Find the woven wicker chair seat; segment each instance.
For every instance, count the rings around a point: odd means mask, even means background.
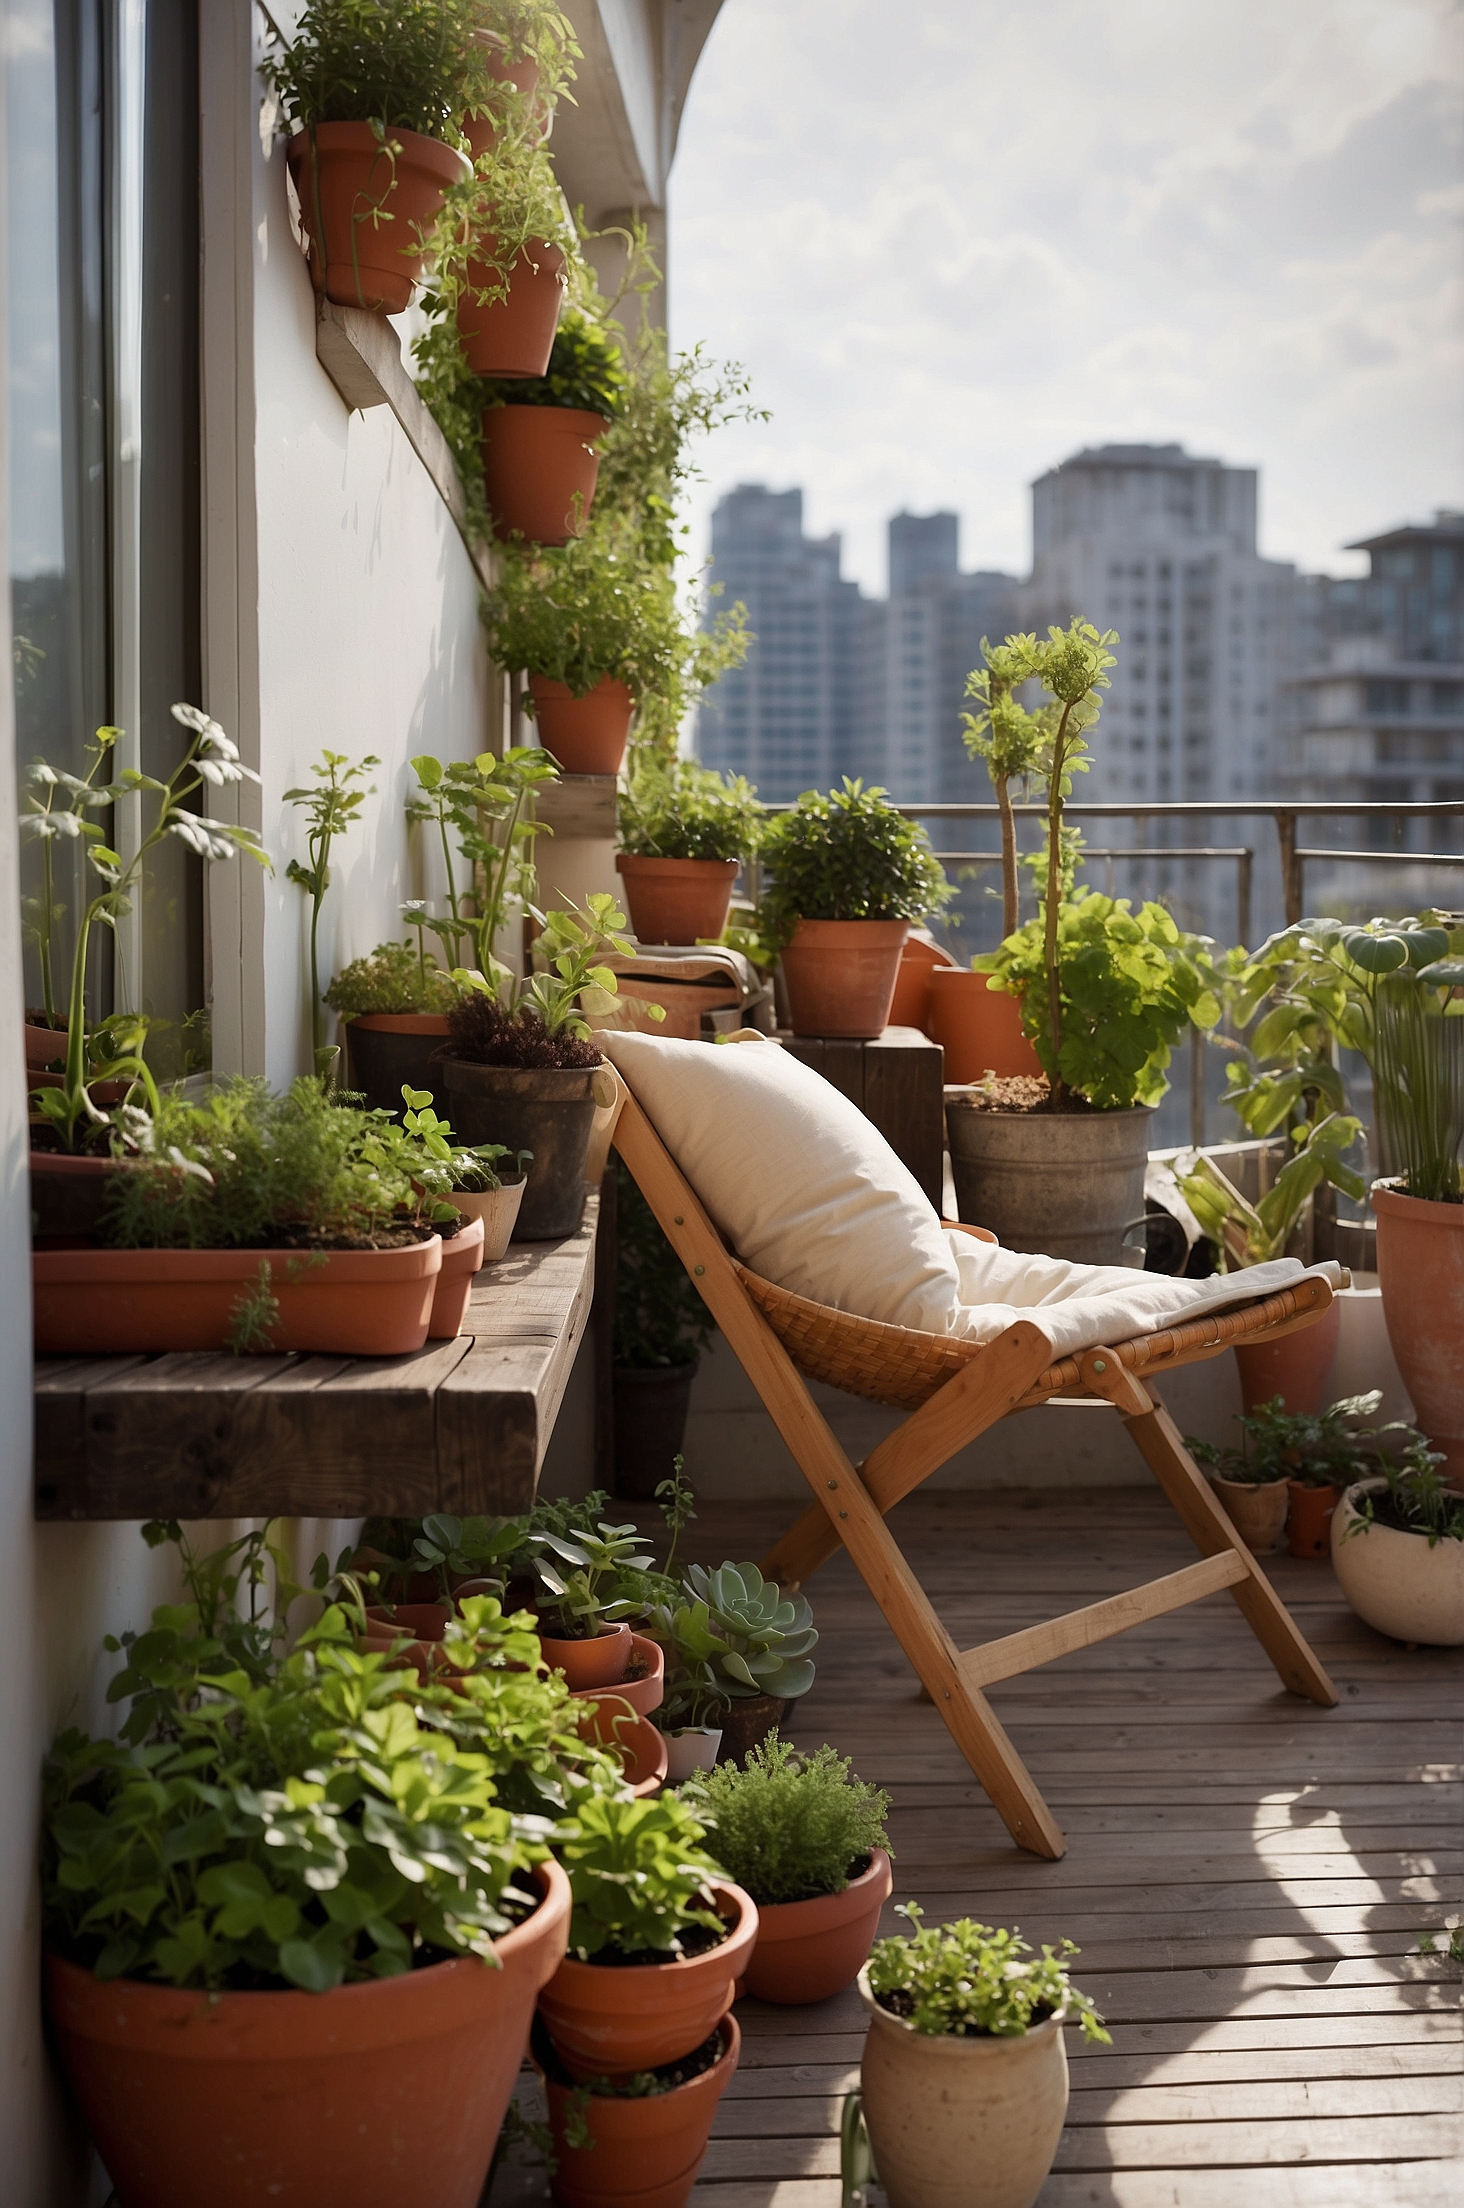
[[[736,1269],[751,1298],[798,1367],[811,1378],[890,1407],[915,1410],[982,1353],[983,1346],[874,1321],[825,1306],[782,1289],[739,1265]],[[1128,1369],[1143,1370],[1204,1357],[1238,1341],[1252,1341],[1297,1316],[1306,1306],[1290,1288],[1237,1309],[1213,1313],[1120,1343],[1103,1345]],[[1076,1355],[1054,1363],[1033,1385],[1022,1401],[1031,1405],[1063,1392],[1087,1393]],[[1040,1310],[1028,1314],[1040,1324]]]

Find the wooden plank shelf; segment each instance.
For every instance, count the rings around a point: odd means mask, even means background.
[[[503,1260],[477,1274],[463,1334],[409,1355],[379,1359],[211,1354],[37,1359],[34,1512],[38,1519],[131,1520],[150,1517],[323,1516],[510,1513],[528,1508],[592,1303],[598,1203],[592,1194],[579,1232],[561,1242],[513,1244]]]

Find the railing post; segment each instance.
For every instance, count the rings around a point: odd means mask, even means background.
[[[1299,923],[1303,916],[1302,864],[1297,851],[1297,814],[1289,811],[1277,811],[1274,815],[1280,848],[1285,923],[1288,927]]]
[[[1191,1029],[1190,1141],[1193,1148],[1203,1148],[1205,1139],[1206,1100],[1204,1090],[1204,1070],[1205,1036],[1198,1027]]]
[[[1252,947],[1251,940],[1254,852],[1248,847],[1239,854],[1237,862],[1237,941],[1248,949]]]

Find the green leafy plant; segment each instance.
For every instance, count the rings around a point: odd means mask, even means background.
[[[271,24],[271,48],[261,70],[292,129],[332,121],[361,121],[405,129],[459,145],[463,110],[493,97],[482,46],[474,39],[484,13],[479,0],[307,0],[288,43]]]
[[[534,844],[545,828],[533,818],[532,799],[537,790],[558,779],[558,767],[539,747],[515,746],[500,755],[485,751],[470,762],[443,763],[426,753],[411,760],[421,794],[407,805],[407,819],[435,830],[446,874],[448,914],[435,919],[422,913],[421,925],[441,941],[460,989],[478,973],[494,995],[501,995],[513,979],[511,970],[495,957],[494,944],[509,920],[534,894]],[[454,863],[454,844],[466,878],[461,884]]]
[[[648,1571],[655,1560],[643,1549],[642,1538],[633,1524],[601,1523],[591,1531],[581,1531],[573,1538],[546,1530],[533,1533],[528,1540],[535,1574],[542,1592],[541,1606],[551,1638],[571,1640],[595,1638],[604,1623],[616,1623],[638,1613],[638,1603],[613,1591],[625,1574]]]
[[[378,945],[368,956],[351,961],[333,979],[324,1001],[346,1022],[366,1014],[418,1014],[443,1013],[457,1000],[462,991],[447,973],[407,942],[388,942]]]
[[[557,1850],[573,1891],[573,1910],[569,1935],[569,1950],[582,1961],[612,1954],[622,1959],[664,1961],[686,1952],[689,1935],[694,1946],[706,1946],[708,1935],[725,1936],[725,1926],[713,1907],[706,1881],[717,1874],[717,1865],[701,1845],[706,1831],[687,1805],[673,1795],[654,1799],[592,1798],[579,1807],[575,1828]]]
[[[1405,1445],[1401,1461],[1385,1463],[1386,1489],[1366,1491],[1353,1498],[1356,1515],[1346,1528],[1344,1539],[1366,1534],[1375,1524],[1424,1537],[1431,1549],[1444,1540],[1464,1542],[1464,1496],[1446,1484],[1439,1469],[1446,1459],[1430,1449],[1422,1434],[1411,1433]]]
[[[561,316],[546,374],[542,378],[478,379],[477,396],[480,410],[503,405],[567,408],[590,412],[612,421],[619,411],[625,386],[625,373],[619,343],[602,322],[582,312],[570,311]]]
[[[616,1264],[613,1348],[614,1363],[642,1370],[694,1364],[715,1330],[715,1322],[623,1161],[617,1160]]]
[[[511,1151],[506,1145],[488,1144],[467,1147],[458,1142],[449,1123],[436,1114],[431,1093],[402,1085],[404,1107],[399,1137],[394,1128],[382,1130],[402,1143],[414,1179],[432,1193],[445,1196],[453,1192],[486,1193],[523,1178],[526,1164],[532,1160],[532,1150]],[[512,1155],[516,1165],[503,1176],[498,1170],[500,1161]]]
[[[654,758],[643,763],[619,796],[619,837],[622,850],[632,856],[709,861],[747,860],[758,847],[763,815],[754,787],[739,776],[726,777],[687,758],[667,763]]]
[[[614,971],[602,962],[610,952],[634,958],[635,948],[619,931],[627,924],[612,895],[591,892],[584,906],[533,914],[542,929],[534,950],[545,963],[527,979],[518,1012],[535,1016],[549,1037],[567,1036],[584,1042],[592,1033],[585,1013],[602,1015],[611,1010],[618,986]],[[661,1006],[644,1007],[653,1019],[666,1017]]]
[[[692,1565],[685,1575],[683,1598],[669,1615],[658,1611],[658,1628],[676,1645],[689,1669],[704,1666],[719,1698],[727,1701],[767,1695],[786,1700],[805,1694],[813,1683],[814,1667],[808,1654],[818,1641],[810,1606],[803,1596],[785,1597],[776,1583],[764,1580],[756,1565],[726,1563],[714,1569]]]
[[[1395,1421],[1378,1428],[1360,1427],[1354,1423],[1375,1413],[1381,1401],[1381,1390],[1337,1401],[1319,1414],[1288,1413],[1281,1395],[1237,1418],[1243,1435],[1240,1449],[1223,1449],[1188,1436],[1186,1445],[1199,1462],[1238,1484],[1266,1484],[1288,1478],[1310,1487],[1343,1487],[1377,1469],[1378,1451],[1375,1445],[1384,1434],[1395,1432],[1412,1435],[1413,1430]]]
[[[995,647],[983,637],[981,647],[984,665],[968,674],[965,694],[977,701],[977,713],[963,713],[963,740],[969,755],[986,763],[998,808],[1001,842],[1003,893],[1003,937],[1014,935],[1020,923],[1017,843],[1011,795],[1011,782],[1029,780],[1053,753],[1058,710],[1054,702],[1034,711],[1023,705],[1015,693],[1037,676],[1044,648],[1033,635],[1013,635]]]
[[[885,1822],[891,1802],[887,1794],[853,1776],[851,1763],[826,1744],[807,1755],[772,1737],[748,1752],[741,1768],[731,1761],[687,1785],[684,1795],[709,1827],[711,1849],[727,1877],[750,1893],[760,1908],[842,1892],[875,1848],[889,1848]]]
[[[921,2036],[1020,2036],[1052,2015],[1079,2022],[1085,2040],[1107,2043],[1111,2040],[1091,1999],[1071,1984],[1066,1964],[1080,1950],[1068,1939],[1035,1953],[1019,1934],[962,1919],[942,1926],[924,1927],[922,1908],[913,1902],[898,1907],[913,1928],[910,1936],[896,1935],[875,1942],[868,1964],[870,1990],[881,2006],[907,2021]]]
[[[1346,1114],[1330,1113],[1315,1122],[1300,1121],[1294,1132],[1294,1149],[1265,1194],[1253,1205],[1205,1152],[1192,1152],[1173,1161],[1173,1178],[1202,1228],[1220,1253],[1220,1271],[1267,1262],[1283,1254],[1308,1200],[1324,1181],[1360,1201],[1367,1193],[1363,1176],[1346,1163],[1346,1155],[1361,1135],[1361,1122]]]
[[[668,1479],[658,1483],[654,1491],[654,1498],[662,1514],[670,1539],[663,1570],[669,1575],[673,1570],[676,1551],[681,1534],[696,1517],[695,1494],[684,1468],[684,1457],[679,1453],[674,1457],[672,1474]]]
[[[372,754],[355,763],[345,756],[326,749],[312,771],[313,785],[286,790],[284,800],[306,812],[308,865],[291,859],[286,877],[300,886],[310,899],[309,971],[313,1067],[318,1076],[327,1074],[331,1061],[326,1057],[325,1000],[321,994],[318,937],[320,916],[330,879],[330,862],[334,841],[349,831],[374,786],[360,787],[368,773],[381,762]]]
[[[758,928],[768,941],[784,945],[792,939],[798,920],[921,920],[947,902],[952,892],[921,828],[896,810],[882,789],[845,777],[842,788],[829,793],[805,792],[790,810],[770,816],[760,836],[761,858],[773,877],[759,908]]]

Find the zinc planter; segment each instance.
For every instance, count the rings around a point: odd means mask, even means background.
[[[466,157],[436,138],[391,126],[382,142],[367,122],[322,122],[298,133],[287,144],[286,155],[310,249],[311,278],[315,288],[336,304],[395,314],[411,305],[423,269],[424,242],[442,208],[447,190],[469,173]]]
[[[675,1457],[681,1453],[698,1361],[694,1357],[690,1362],[671,1366],[643,1368],[617,1365],[612,1369],[615,1493],[619,1498],[653,1500],[657,1485],[673,1476]]]
[[[469,262],[464,273],[464,290],[457,305],[457,325],[468,367],[473,375],[500,378],[538,378],[546,374],[567,285],[563,252],[542,240],[529,240],[509,272],[507,294],[479,304],[473,293],[492,289],[495,274],[486,264]]]
[[[895,988],[910,924],[905,921],[831,921],[800,919],[781,960],[793,1032],[798,1036],[875,1040],[889,1023]]]
[[[528,677],[540,741],[567,774],[618,775],[625,751],[635,704],[626,684],[605,675],[585,694],[577,697],[566,683],[534,673]]]
[[[505,1255],[517,1221],[527,1183],[522,1179],[503,1183],[498,1189],[481,1192],[453,1191],[449,1199],[464,1217],[480,1220],[484,1230],[483,1260],[485,1264],[497,1262]]]
[[[437,1278],[428,1330],[428,1339],[451,1339],[461,1332],[470,1299],[472,1278],[484,1263],[484,1232],[481,1220],[469,1220],[450,1239],[442,1241],[442,1264]]]
[[[1386,1492],[1386,1479],[1377,1476],[1357,1483],[1342,1496],[1331,1522],[1332,1565],[1349,1604],[1364,1622],[1396,1640],[1434,1646],[1464,1646],[1464,1542],[1445,1538],[1430,1548],[1426,1536],[1375,1523],[1365,1531],[1349,1536],[1348,1529],[1360,1518],[1353,1499],[1369,1491]]]
[[[563,2208],[684,2208],[692,2192],[719,2101],[737,2066],[741,2032],[730,2013],[720,2022],[721,2051],[712,2067],[666,2093],[644,2097],[579,2096],[581,2121],[593,2144],[587,2147],[569,2146],[571,2088],[552,2074],[548,2052],[537,2032],[535,2058],[544,2071],[557,2164],[553,2192]]]
[[[677,1957],[665,1963],[619,1965],[584,1962],[567,1956],[540,1995],[539,2011],[561,2061],[574,2077],[624,2076],[682,2058],[701,2045],[731,2008],[736,1980],[742,1975],[756,1935],[758,1915],[749,1895],[729,1881],[708,1880],[717,1910],[730,1927],[725,1941],[696,1955]]]
[[[442,1072],[433,1055],[447,1042],[449,1031],[446,1017],[437,1013],[363,1014],[345,1024],[347,1048],[347,1087],[364,1095],[366,1107],[401,1115],[403,1085],[434,1093],[442,1084]]]
[[[631,855],[621,852],[614,861],[622,882],[632,931],[640,944],[690,945],[719,939],[726,928],[739,862]]]
[[[867,1960],[877,1930],[880,1912],[892,1891],[892,1866],[884,1849],[874,1849],[866,1870],[840,1893],[792,1903],[759,1906],[759,1937],[738,1993],[782,2005],[804,2005],[826,2000],[855,1981]]]
[[[1371,1200],[1376,1219],[1379,1280],[1390,1342],[1420,1427],[1447,1459],[1445,1477],[1464,1483],[1464,1204],[1430,1202],[1406,1196],[1382,1182],[1373,1185]]]
[[[214,1996],[122,1979],[104,1982],[53,1955],[45,1961],[46,2006],[66,2075],[120,2198],[131,2208],[256,2208],[277,2201],[389,2208],[430,2200],[434,2208],[476,2208],[527,2042],[536,1995],[563,1955],[570,1910],[569,1882],[552,1861],[537,1874],[544,1899],[524,1923],[495,1943],[500,1969],[469,1957],[319,1995],[295,1991],[229,1992]]]
[[[957,967],[938,967],[930,973],[926,1009],[926,1031],[945,1051],[944,1079],[948,1083],[978,1082],[989,1072],[1001,1077],[1040,1077],[1042,1069],[1035,1049],[1022,1033],[1019,1001],[1009,994],[988,989],[988,975]]]
[[[667,1784],[677,1786],[697,1772],[709,1771],[716,1765],[722,1735],[719,1728],[686,1726],[663,1733],[668,1759]]]
[[[560,1239],[576,1232],[583,1217],[587,1153],[596,1109],[594,1090],[596,1069],[497,1067],[447,1056],[441,1061],[448,1101],[447,1116],[463,1144],[502,1143],[512,1152],[532,1151],[514,1234],[521,1241]]]
[[[1290,1502],[1290,1483],[1285,1478],[1260,1484],[1232,1481],[1216,1476],[1211,1481],[1214,1492],[1238,1533],[1254,1555],[1275,1553],[1285,1530]]]
[[[486,498],[500,540],[518,534],[531,543],[558,547],[581,532],[592,507],[599,466],[598,441],[609,427],[606,417],[590,411],[549,406],[502,405],[483,412],[481,444]]]
[[[1120,1265],[1125,1226],[1142,1215],[1152,1107],[1113,1111],[1011,1113],[978,1109],[959,1098],[949,1098],[946,1114],[959,1218],[988,1228],[1006,1248],[1094,1264]]]
[[[261,1286],[261,1264],[268,1264],[279,1317],[269,1330],[272,1351],[367,1356],[397,1355],[421,1349],[426,1340],[444,1247],[437,1235],[400,1249],[306,1253],[294,1250],[87,1249],[36,1251],[32,1257],[35,1346],[38,1354],[104,1354],[226,1349],[239,1301]]]
[[[1273,1342],[1251,1344],[1234,1350],[1246,1414],[1281,1395],[1288,1413],[1315,1415],[1331,1400],[1330,1382],[1341,1332],[1342,1309],[1336,1297],[1315,1324],[1286,1335]]]
[[[860,2070],[863,2108],[874,2158],[890,2208],[1033,2208],[1050,2169],[1062,2131],[1068,2099],[1068,2068],[1061,2021],[1054,2017],[1015,2037],[924,2036],[880,2006],[869,1991],[867,1970],[860,1973],[859,1988],[870,2022]]]

